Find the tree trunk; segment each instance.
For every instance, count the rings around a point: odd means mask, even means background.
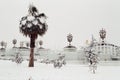
[[[30,48],[30,58],[29,63],[29,67],[34,67],[34,48]]]
[[[29,67],[34,67],[34,53],[35,41],[35,35],[31,35],[30,40],[30,56],[29,63]]]

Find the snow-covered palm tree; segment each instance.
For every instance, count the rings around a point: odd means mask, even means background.
[[[30,54],[29,67],[34,67],[34,54],[35,40],[37,39],[38,35],[42,36],[46,33],[47,29],[47,25],[45,21],[46,19],[46,15],[43,13],[39,13],[37,8],[35,6],[31,5],[29,7],[29,11],[28,9],[29,14],[28,15],[21,18],[20,25],[20,32],[24,34],[23,35],[30,37],[30,49],[31,47]]]

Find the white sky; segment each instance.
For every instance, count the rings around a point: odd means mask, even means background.
[[[84,45],[86,40],[90,40],[92,33],[96,39],[99,40],[99,31],[101,28],[105,28],[107,32],[107,42],[112,43],[119,45],[120,43],[120,36],[119,38],[120,30],[120,0],[0,0],[0,41],[4,40],[5,41],[8,43],[8,47],[12,46],[12,41],[14,38],[18,40],[18,43],[17,43],[19,46],[19,41],[29,41],[29,38],[22,35],[23,34],[19,32],[19,22],[22,16],[25,16],[28,12],[28,7],[31,2],[38,8],[40,13],[44,12],[48,17],[47,21],[48,25],[48,30],[46,34],[42,37],[39,37],[37,40],[43,39],[44,47],[54,49],[61,49],[67,45],[67,41],[66,37],[68,33],[72,33],[74,37],[73,40],[72,44],[76,46],[77,47]]]

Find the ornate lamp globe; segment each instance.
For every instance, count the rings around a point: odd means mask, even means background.
[[[69,46],[70,46],[73,39],[73,37],[71,33],[69,33],[67,37],[68,43],[69,41]]]
[[[42,36],[46,33],[47,29],[48,25],[47,27],[46,21],[45,21],[47,17],[46,16],[44,13],[39,13],[37,8],[35,6],[31,5],[30,4],[28,12],[29,14],[28,15],[21,18],[20,23],[20,32],[24,34],[23,35],[30,37],[30,46],[31,50],[30,57],[29,67],[33,67],[34,65],[34,61],[33,63],[34,59],[33,55],[35,44],[35,40],[37,39],[38,35]]]
[[[43,41],[41,40],[39,41],[40,49],[43,49],[42,44],[43,46]]]
[[[73,51],[76,51],[77,48],[75,46],[71,45],[71,43],[73,39],[73,36],[70,32],[67,36],[67,40],[69,43],[69,45],[65,47],[64,48],[65,51],[71,51],[69,52]]]
[[[26,45],[27,48],[29,48],[29,42],[27,42]]]
[[[5,43],[4,41],[1,41],[0,44],[2,46],[1,50],[3,50],[4,49]]]
[[[104,40],[106,37],[106,30],[102,28],[102,30],[100,30],[99,35],[100,33],[100,37],[104,42]]]
[[[13,39],[13,44],[14,44],[13,48],[15,48],[15,43],[16,45],[17,41],[16,39]]]

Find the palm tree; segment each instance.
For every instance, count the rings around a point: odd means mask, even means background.
[[[34,55],[35,41],[37,39],[38,35],[43,36],[47,30],[47,25],[45,21],[47,17],[46,16],[44,13],[39,13],[36,7],[32,5],[29,6],[29,11],[28,9],[29,14],[28,15],[21,18],[20,25],[20,32],[24,34],[23,35],[30,37],[30,54],[29,67],[34,67]]]
[[[14,47],[12,48],[15,48],[15,43],[16,45],[17,41],[18,40],[14,39],[13,40]]]

